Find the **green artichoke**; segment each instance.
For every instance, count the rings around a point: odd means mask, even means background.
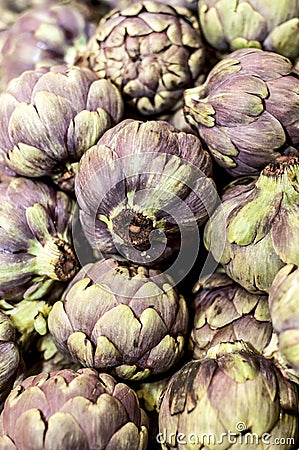
[[[198,7],[199,17],[202,31],[205,38],[210,45],[222,52],[231,52],[240,48],[247,47],[254,47],[278,53],[292,59],[299,55],[299,4],[298,0],[265,0],[261,1],[255,0],[198,0]]]
[[[234,280],[250,292],[257,293],[268,292],[277,273],[285,264],[299,264],[299,158],[295,156],[281,156],[265,167],[258,178],[252,177],[238,179],[227,186],[221,198],[223,203],[215,211],[205,228],[204,237],[205,244],[217,261],[221,263],[228,275]],[[223,215],[226,221],[225,228],[222,223]],[[225,242],[223,251],[223,239]]]
[[[242,340],[254,348],[261,353],[267,347],[271,340],[272,334],[272,327],[268,302],[268,296],[252,294],[248,292],[223,273],[215,273],[206,279],[197,283],[195,291],[196,295],[192,305],[192,309],[194,316],[189,344],[192,358],[197,359],[205,357],[208,349],[222,342],[231,342]]]
[[[273,448],[280,450],[294,450],[298,435],[298,386],[284,378],[280,372],[271,361],[253,352],[242,342],[224,343],[210,349],[206,358],[188,363],[171,378],[163,399],[159,415],[159,432],[157,439],[162,445],[162,449],[195,450],[201,449],[210,450],[247,449],[262,450]]]
[[[95,144],[103,133],[121,119],[123,112],[123,102],[118,89],[106,80],[99,80],[91,70],[85,68],[60,66],[54,66],[50,68],[41,68],[34,71],[26,71],[18,78],[12,80],[5,91],[0,96],[0,113],[1,117],[0,132],[0,146],[2,163],[19,175],[35,178],[45,176],[50,176],[64,189],[69,190],[73,188],[74,165],[88,148]]]
[[[39,299],[53,291],[61,283],[69,281],[78,272],[79,266],[72,243],[71,230],[75,204],[65,193],[57,191],[44,183],[19,177],[14,179],[7,185],[1,183],[0,196],[0,298],[15,302],[23,299]]]
[[[278,336],[278,349],[286,365],[290,366],[296,373],[299,379],[299,296],[298,292],[299,278],[299,270],[297,266],[287,265],[278,272],[270,288],[269,298],[270,311],[274,329]]]
[[[197,131],[218,164],[224,167],[229,174],[235,177],[241,175],[256,174],[282,152],[284,148],[290,145],[297,147],[299,142],[299,78],[293,71],[293,66],[290,60],[278,54],[257,49],[241,49],[228,55],[211,70],[203,85],[186,90],[184,96],[184,109],[186,119]]]
[[[172,6],[158,2],[146,0],[134,3],[122,10],[113,10],[100,20],[97,31],[90,41],[86,52],[88,64],[100,78],[105,78],[111,80],[120,89],[127,104],[143,115],[152,115],[171,110],[181,100],[184,89],[192,86],[203,70],[204,55],[202,42],[197,19],[187,8]]]
[[[96,449],[107,450],[145,450],[147,445],[147,418],[144,412],[140,407],[135,392],[123,383],[119,383],[107,374],[100,374],[96,371],[91,369],[81,369],[76,372],[70,369],[45,373],[25,379],[20,385],[13,389],[8,397],[1,415],[2,426],[0,438],[0,448],[7,450],[92,450]]]
[[[1,55],[2,62],[1,67],[1,80],[5,87],[10,80],[21,75],[24,71],[34,69],[38,67],[62,64],[74,65],[78,54],[84,52],[88,41],[94,31],[94,25],[86,21],[83,15],[73,7],[65,5],[53,5],[49,7],[31,9],[20,16],[6,32]]]
[[[173,281],[166,275],[158,271],[138,266],[131,266],[109,259],[84,266],[68,287],[61,301],[55,303],[49,315],[48,326],[59,350],[85,366],[107,371],[121,378],[136,380],[143,379],[151,374],[157,374],[165,372],[177,362],[183,353],[188,321],[188,310],[184,299],[173,287]]]
[[[164,121],[142,121],[127,119],[107,131],[99,141],[97,145],[93,147],[81,158],[75,180],[75,189],[80,211],[80,218],[84,232],[92,248],[104,254],[121,255],[132,262],[143,265],[157,265],[166,260],[177,257],[175,266],[183,269],[185,275],[191,269],[199,250],[199,226],[206,222],[218,199],[218,195],[213,180],[211,179],[212,163],[210,156],[202,147],[198,138],[192,134],[181,132]],[[192,246],[185,250],[192,240]],[[173,268],[171,275],[175,277]]]
[[[16,342],[16,330],[9,318],[4,313],[0,311],[0,409],[2,409],[4,401],[12,388],[15,381],[23,368],[22,360],[19,348]]]

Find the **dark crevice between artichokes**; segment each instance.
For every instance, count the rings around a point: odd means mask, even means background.
[[[123,209],[113,220],[113,227],[115,231],[122,239],[126,243],[133,246],[135,248],[140,251],[147,251],[150,247],[150,235],[154,228],[153,221],[141,213],[136,212],[131,209]]]

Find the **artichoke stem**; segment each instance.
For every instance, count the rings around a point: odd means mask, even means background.
[[[67,281],[74,277],[77,272],[79,268],[79,264],[73,249],[71,245],[60,239],[56,239],[56,244],[60,253],[58,260],[55,265],[55,273],[60,281]]]
[[[299,164],[299,158],[295,156],[281,156],[277,158],[274,161],[270,163],[263,169],[262,174],[269,177],[277,177],[283,175],[284,172],[287,167],[291,167]]]
[[[67,281],[73,278],[79,269],[79,263],[72,247],[70,244],[59,238],[54,238],[47,241],[44,246],[34,246],[29,253],[36,256],[36,272],[40,275],[44,276],[45,275],[52,279],[60,281]]]
[[[126,244],[133,245],[133,247],[140,251],[145,251],[149,249],[151,245],[149,239],[150,235],[154,228],[152,219],[148,218],[141,213],[136,212],[130,209],[124,209],[112,220],[113,226],[113,230]]]

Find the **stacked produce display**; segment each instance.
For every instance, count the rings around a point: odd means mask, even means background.
[[[0,450],[246,450],[299,450],[299,11],[299,0],[199,0],[39,1],[0,2],[0,185]]]

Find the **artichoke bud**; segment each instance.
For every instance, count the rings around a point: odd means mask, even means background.
[[[210,348],[223,341],[236,341],[241,340],[261,353],[269,344],[273,333],[268,303],[268,299],[266,295],[251,294],[224,274],[216,272],[207,279],[197,284],[197,291],[192,304],[192,309],[194,313],[194,319],[191,331],[189,345],[193,359],[198,359],[205,357]]]
[[[141,380],[152,374],[164,373],[181,358],[184,350],[184,340],[187,330],[188,310],[184,299],[173,286],[173,280],[167,275],[155,270],[122,263],[109,259],[84,266],[68,286],[61,300],[54,304],[48,319],[49,330],[61,352],[85,366],[108,371],[124,379]]]
[[[276,275],[270,289],[269,298],[270,310],[274,328],[277,334],[278,340],[278,349],[287,371],[294,371],[298,381],[299,373],[299,360],[298,355],[299,337],[298,290],[299,268],[290,264],[283,267]]]
[[[282,2],[278,0],[259,2],[255,0],[244,0],[237,2],[234,0],[198,0],[198,10],[201,28],[204,36],[208,43],[223,54],[238,49],[246,47],[254,47],[275,52],[290,58],[295,58],[299,53],[298,49],[299,47],[298,26],[299,20],[299,7],[297,1],[289,0]]]
[[[144,122],[127,119],[106,132],[95,146],[90,149],[80,160],[75,183],[75,187],[80,213],[80,218],[84,232],[92,248],[106,255],[119,254],[136,264],[152,266],[171,259],[182,249],[182,254],[192,240],[195,250],[199,240],[198,227],[207,220],[208,215],[213,209],[218,197],[211,175],[211,159],[196,136],[180,131],[163,121],[152,121]],[[193,256],[192,250],[188,257],[191,263]]]
[[[180,106],[184,89],[192,86],[203,71],[204,51],[198,22],[195,16],[187,8],[164,4],[152,1],[143,1],[130,4],[124,9],[116,9],[106,15],[102,18],[94,35],[89,41],[87,51],[87,58],[89,66],[100,78],[105,78],[112,81],[121,91],[127,105],[143,115],[153,115],[172,110]]]
[[[68,67],[64,65],[25,71],[19,77],[12,80],[7,87],[6,91],[1,94],[2,99],[0,107],[3,118],[1,125],[0,148],[7,167],[18,175],[34,178],[49,176],[63,189],[72,191],[75,173],[77,168],[76,164],[84,153],[97,142],[104,132],[120,121],[123,114],[123,102],[120,91],[108,80],[101,80],[89,69],[82,67]]]
[[[69,369],[63,369],[50,372],[43,372],[37,375],[28,377],[12,390],[1,416],[2,427],[0,441],[0,445],[9,443],[11,448],[31,448],[33,441],[35,450],[64,448],[73,449],[115,449],[124,450],[129,448],[143,450],[147,449],[148,421],[146,414],[140,407],[137,396],[134,391],[123,383],[119,383],[111,376],[89,369],[80,369],[76,371]],[[14,425],[16,421],[20,426],[17,432]]]
[[[268,51],[256,49],[245,48],[231,53],[213,67],[203,84],[184,90],[184,112],[186,120],[197,132],[218,164],[225,168],[228,173],[234,177],[242,175],[257,175],[260,170],[282,153],[287,143],[296,147],[298,143],[298,107],[297,94],[299,86],[299,80],[293,70],[291,61],[281,55]]]
[[[222,197],[222,209],[216,210],[205,230],[205,244],[211,251],[213,255],[223,266],[228,275],[250,292],[268,292],[276,274],[286,264],[299,264],[298,238],[299,228],[298,214],[299,194],[298,188],[299,160],[297,156],[286,155],[279,157],[263,169],[258,179],[252,178],[237,180],[226,188]],[[226,240],[223,253],[219,251],[219,242],[223,237],[223,227],[218,227],[218,218],[223,209],[226,220],[225,230]]]
[[[49,294],[51,290],[55,292],[59,284],[70,280],[80,268],[73,246],[71,235],[71,227],[74,215],[75,203],[65,194],[57,191],[44,183],[21,178],[14,178],[8,185],[0,197],[1,218],[0,223],[0,257],[2,264],[0,271],[0,288],[1,296],[12,301],[18,301],[24,298],[35,300]]]
[[[297,385],[285,379],[272,361],[268,360],[254,351],[243,342],[223,342],[209,350],[206,358],[189,362],[171,378],[163,398],[159,414],[159,440],[162,444],[163,449],[180,447],[179,436],[185,436],[189,448],[204,448],[208,450],[234,448],[245,448],[249,444],[254,448],[264,448],[270,443],[269,436],[273,439],[278,436],[282,443],[278,444],[278,448],[292,450],[295,446],[298,434],[298,392]],[[285,438],[291,438],[287,445]]]
[[[0,311],[0,406],[2,409],[3,403],[13,386],[13,385],[22,367],[21,355],[17,343],[16,329],[8,316],[4,312]]]

